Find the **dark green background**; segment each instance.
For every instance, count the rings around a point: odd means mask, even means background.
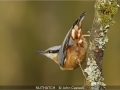
[[[83,1],[43,1],[45,2],[39,1],[18,1],[12,2],[14,1],[7,2],[9,1],[0,1],[0,85],[83,85],[84,83],[84,78],[79,68],[72,71],[63,71],[59,69],[58,65],[51,60],[45,57],[46,56],[39,55],[35,52],[38,50],[43,50],[48,48],[52,46],[59,45],[62,43],[65,36],[68,31],[76,19],[82,12],[86,11],[87,13],[83,23],[83,27],[82,30],[85,35],[87,31],[91,29],[94,15],[94,1],[88,1]],[[115,14],[115,19],[116,23],[112,26],[111,25],[110,29],[108,33],[109,41],[107,44],[107,47],[104,54],[105,54],[103,62],[103,75],[105,78],[105,83],[108,85],[120,85],[120,13],[120,9],[116,15]]]

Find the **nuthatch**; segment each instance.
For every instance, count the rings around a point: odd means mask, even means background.
[[[81,28],[82,22],[86,14],[86,12],[82,13],[80,17],[76,20],[71,28],[67,34],[62,44],[63,45],[57,46],[55,46],[51,47],[44,51],[37,51],[37,52],[50,58],[56,62],[60,67],[63,70],[72,70],[78,67],[79,67],[78,60],[81,63],[85,60],[87,48],[87,42],[83,34],[82,33]]]

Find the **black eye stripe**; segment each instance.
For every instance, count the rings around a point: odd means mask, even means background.
[[[58,53],[60,51],[58,50],[49,50],[46,52],[51,53]]]
[[[52,53],[52,50],[49,50],[49,53]]]

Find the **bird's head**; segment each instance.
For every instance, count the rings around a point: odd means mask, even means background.
[[[51,47],[43,51],[37,51],[37,53],[44,55],[49,58],[53,60],[57,57],[59,50],[61,46],[54,46],[52,47]]]

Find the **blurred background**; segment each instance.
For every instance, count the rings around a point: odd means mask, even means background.
[[[83,22],[83,25],[82,30],[85,35],[88,32],[86,31],[91,29],[94,15],[94,4],[95,2],[90,0],[90,1],[84,0],[86,1],[30,1],[0,1],[0,85],[83,85],[84,83],[84,78],[81,72],[80,68],[76,69],[72,71],[62,71],[57,64],[50,59],[44,56],[37,54],[36,51],[40,50],[44,50],[52,46],[59,45],[62,43],[65,36],[72,25],[77,18],[82,12],[86,11],[86,16]],[[105,79],[105,83],[108,85],[120,85],[120,9],[116,15],[115,14],[115,19],[116,23],[112,26],[111,25],[110,29],[108,33],[109,41],[107,44],[107,47],[104,54],[105,54],[103,62],[103,75]]]

